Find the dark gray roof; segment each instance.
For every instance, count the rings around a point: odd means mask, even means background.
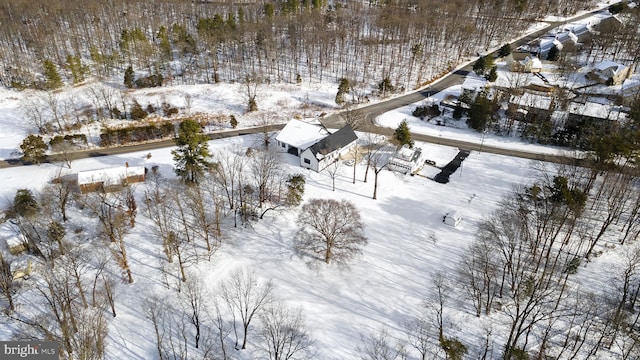
[[[347,145],[356,140],[357,140],[357,136],[349,124],[345,126],[336,132],[326,137],[313,145],[309,148],[314,155],[320,154],[322,155],[326,155]]]

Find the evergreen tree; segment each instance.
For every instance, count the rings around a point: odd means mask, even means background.
[[[393,139],[396,144],[400,147],[404,145],[408,145],[412,149],[414,145],[406,118],[398,126],[395,130],[393,135]]]
[[[496,81],[498,76],[497,73],[497,68],[496,66],[492,66],[489,73],[486,77],[489,82],[494,82]]]
[[[36,214],[39,210],[39,206],[33,194],[30,190],[26,189],[18,189],[14,197],[13,206],[13,212],[15,216],[29,217]]]
[[[287,190],[286,201],[288,205],[293,206],[297,206],[301,203],[305,188],[305,179],[304,175],[300,174],[290,174],[286,182],[287,186]]]
[[[479,75],[483,75],[486,67],[486,61],[485,57],[480,57],[474,64],[472,69],[473,69],[474,72]]]
[[[55,65],[49,60],[44,60],[43,62],[44,74],[46,78],[46,88],[50,90],[56,89],[62,87],[62,80],[60,75]]]
[[[559,57],[559,51],[558,47],[554,44],[549,51],[547,55],[547,60],[552,61],[557,61]]]
[[[511,48],[509,43],[505,44],[498,50],[498,56],[501,57],[505,57],[511,54]]]
[[[458,102],[455,107],[453,112],[452,117],[457,120],[461,119],[464,114],[465,111],[460,102]]]
[[[484,68],[484,72],[486,75],[486,71],[489,70],[495,66],[495,61],[492,55],[489,55],[485,57]]]
[[[73,80],[73,84],[77,84],[84,81],[87,73],[88,73],[88,68],[85,64],[84,66],[78,56],[68,55],[67,58],[67,67],[71,72]]]
[[[168,31],[165,26],[161,26],[158,32],[157,36],[159,40],[160,56],[165,60],[170,60],[172,56],[172,50]]]
[[[387,93],[395,91],[395,87],[393,86],[389,77],[385,77],[379,84],[378,82],[378,91],[384,95],[382,96],[386,96]]]
[[[131,119],[134,120],[141,120],[147,117],[148,116],[148,112],[144,110],[137,100],[134,99],[133,103],[131,107]]]
[[[491,119],[494,111],[493,104],[490,99],[489,100],[487,96],[484,92],[477,95],[476,98],[471,105],[468,114],[467,125],[471,128],[481,132],[485,130]]]
[[[45,159],[45,153],[48,148],[47,144],[43,140],[41,136],[37,135],[28,135],[23,141],[20,146],[23,153],[23,161],[37,164],[41,162]]]
[[[230,124],[233,129],[237,129],[236,128],[238,124],[238,122],[235,116],[233,115],[231,115],[230,118]]]
[[[341,78],[339,83],[338,92],[335,99],[336,104],[343,104],[344,102],[344,95],[349,92],[350,88],[350,83],[348,79],[346,78]]]
[[[135,84],[134,82],[134,78],[135,76],[134,71],[131,65],[129,65],[125,71],[124,76],[124,84],[128,89],[134,88]]]
[[[207,141],[208,141],[207,135],[203,133],[199,123],[194,120],[188,119],[180,123],[177,136],[175,141],[178,148],[172,151],[173,158],[176,164],[175,169],[176,174],[186,182],[197,183],[199,179],[210,166],[209,160],[210,154]]]

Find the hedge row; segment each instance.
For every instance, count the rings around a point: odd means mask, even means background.
[[[100,136],[100,144],[105,147],[117,145],[121,145],[130,143],[141,142],[171,137],[175,136],[175,128],[173,122],[163,122],[156,124],[150,124],[143,126],[131,126],[123,128],[104,128]]]

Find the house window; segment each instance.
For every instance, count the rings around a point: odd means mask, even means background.
[[[303,159],[305,164],[310,164],[311,163],[309,159],[305,158]]]
[[[282,142],[281,143],[281,147],[284,148],[286,147],[286,144]]]

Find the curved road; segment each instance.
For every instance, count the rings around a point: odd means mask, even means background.
[[[378,103],[362,107],[357,110],[363,113],[366,120],[359,130],[386,135],[391,135],[394,130],[382,127],[375,124],[375,118],[384,113],[394,109],[418,102],[451,86],[462,84],[466,75],[471,71],[472,62],[450,73],[423,89]],[[446,138],[414,133],[412,136],[415,140],[444,145],[470,150],[475,150],[510,156],[561,163],[576,163],[577,159],[556,155],[539,154],[522,151],[506,149]],[[93,157],[144,151],[167,147],[175,146],[174,139],[117,147],[75,151],[67,154],[67,159],[72,160]],[[548,26],[536,32],[526,35],[510,44],[514,49],[535,39],[561,24],[586,18],[600,10],[596,10],[585,14],[568,19],[562,22],[549,22]],[[211,140],[235,136],[260,133],[266,130],[262,127],[256,127],[208,134]],[[343,122],[339,113],[335,113],[323,119],[323,123],[326,127],[335,128],[341,127]],[[5,160],[0,162],[0,168],[4,168],[25,165],[21,160]],[[272,125],[268,130],[279,130],[285,125]],[[61,160],[61,155],[54,155],[50,157],[50,161]]]

